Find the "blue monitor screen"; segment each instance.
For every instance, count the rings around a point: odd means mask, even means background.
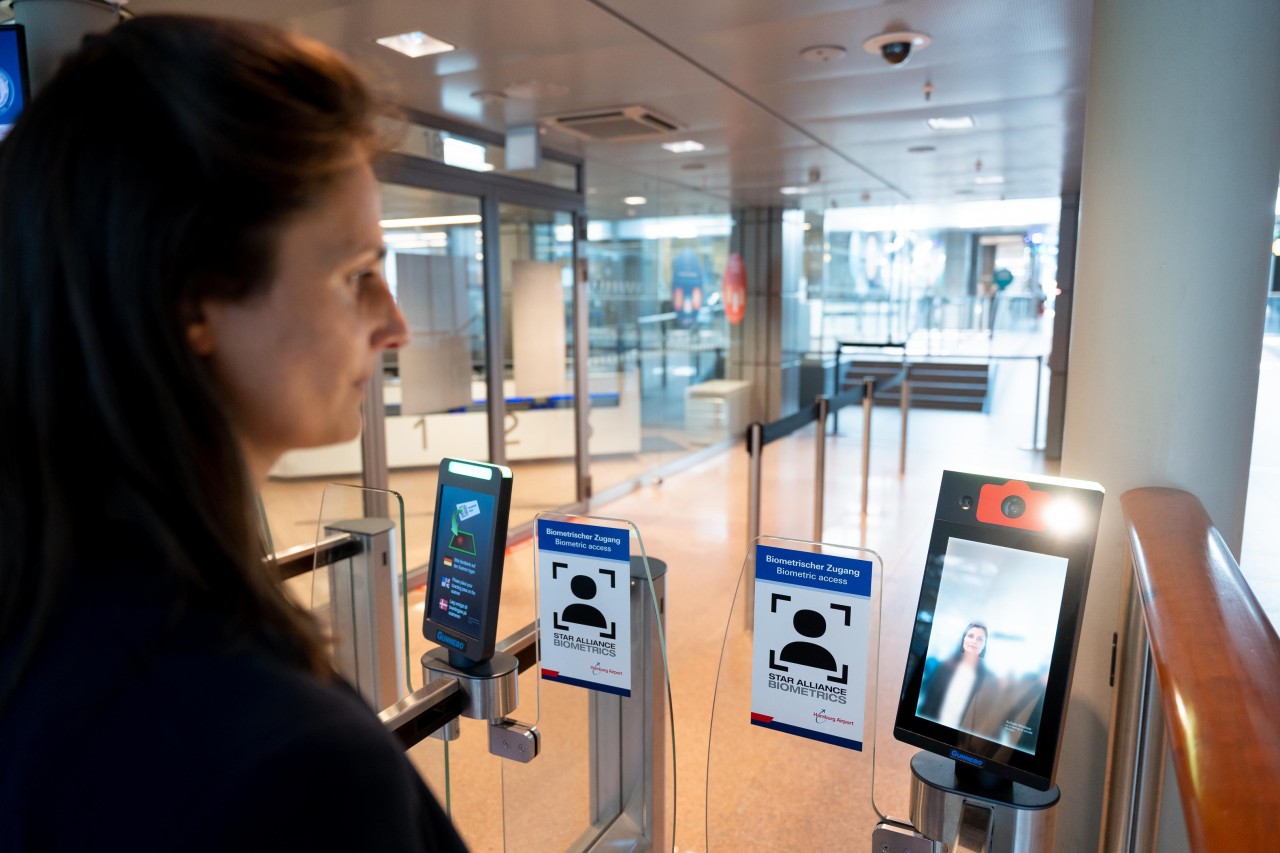
[[[0,138],[7,134],[25,105],[26,97],[26,73],[25,54],[22,29],[15,26],[0,26]]]

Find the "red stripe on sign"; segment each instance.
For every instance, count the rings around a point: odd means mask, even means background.
[[[547,677],[554,678],[559,676],[559,672],[543,668],[541,671],[543,677]]]
[[[771,716],[760,714],[752,712],[750,716],[753,721],[758,722],[768,723],[772,722],[774,718]]]

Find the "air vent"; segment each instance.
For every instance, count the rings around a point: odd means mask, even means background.
[[[683,130],[683,126],[642,106],[629,106],[582,111],[551,117],[545,120],[549,126],[586,141],[607,142],[623,142],[664,137]]]

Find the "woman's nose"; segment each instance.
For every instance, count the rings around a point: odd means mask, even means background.
[[[378,349],[396,349],[407,345],[412,337],[404,316],[391,294],[389,289],[384,284],[383,293],[384,299],[383,303],[385,313],[382,321],[374,332],[372,340],[373,346]]]

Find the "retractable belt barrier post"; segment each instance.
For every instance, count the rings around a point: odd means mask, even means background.
[[[869,496],[870,440],[872,403],[875,393],[902,385],[903,407],[902,448],[900,454],[900,472],[905,471],[906,408],[909,391],[909,366],[905,365],[896,375],[878,380],[866,376],[861,385],[835,396],[820,395],[812,405],[771,423],[752,422],[748,427],[745,438],[746,448],[749,455],[747,540],[748,548],[760,535],[762,501],[763,450],[766,445],[816,421],[813,536],[815,540],[821,540],[824,528],[825,502],[826,420],[842,407],[862,403],[863,409],[861,515],[866,516]],[[754,602],[754,579],[748,572],[744,577],[744,594],[748,602]],[[746,630],[753,630],[754,608],[749,605],[743,612]]]

